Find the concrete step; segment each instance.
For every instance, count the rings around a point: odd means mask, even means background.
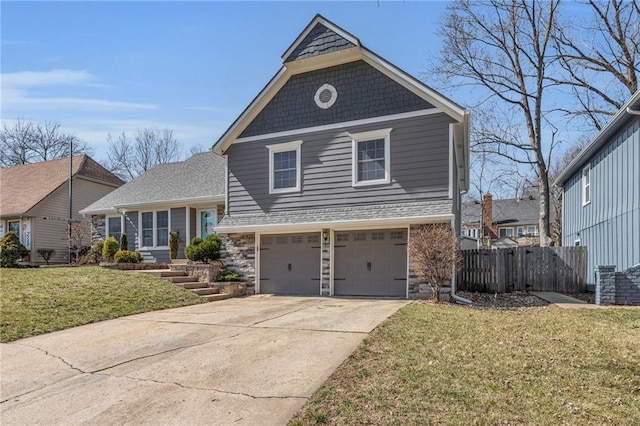
[[[210,302],[215,301],[227,299],[232,297],[231,294],[225,293],[218,293],[220,294],[215,294],[200,296],[204,299]]]
[[[183,288],[191,290],[194,289],[200,289],[209,288],[206,282],[188,282],[186,283],[176,283],[174,284]]]
[[[139,271],[156,277],[177,277],[186,276],[186,273],[182,271],[173,271],[169,269],[161,269],[157,270],[147,270]]]
[[[208,287],[204,288],[190,289],[192,292],[200,296],[204,296],[208,295],[219,294],[219,290],[220,289]]]
[[[165,280],[175,284],[183,283],[198,282],[199,282],[198,278],[193,276],[189,276],[187,275],[185,276],[177,276],[161,277]]]

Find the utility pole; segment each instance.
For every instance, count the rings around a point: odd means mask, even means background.
[[[73,165],[72,161],[73,155],[73,138],[70,138],[69,143],[69,168],[68,191],[69,220],[68,223],[68,261],[71,265],[71,239],[73,214],[72,203],[72,169]]]

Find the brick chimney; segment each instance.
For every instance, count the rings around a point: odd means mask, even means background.
[[[491,194],[485,194],[482,203],[482,235],[484,240],[484,237],[489,237],[492,239],[497,239],[497,233],[495,228],[493,225],[493,219],[492,210],[493,202]]]

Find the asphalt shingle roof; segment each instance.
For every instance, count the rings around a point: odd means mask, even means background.
[[[301,210],[254,214],[246,214],[226,216],[220,220],[219,227],[240,227],[274,225],[291,225],[351,221],[365,221],[375,219],[397,219],[436,216],[452,214],[452,200],[438,200],[421,202],[397,204],[356,206],[350,207]]]
[[[538,198],[532,199],[506,199],[498,200],[494,199],[492,208],[493,218],[493,222],[497,224],[533,224],[538,223],[540,206]],[[462,206],[462,219],[463,223],[480,223],[482,211],[482,203],[473,201],[475,202],[464,202]]]
[[[4,217],[21,215],[26,213],[56,189],[67,182],[69,177],[69,157],[65,158],[11,167],[0,170],[0,215]],[[87,155],[79,155],[72,158],[72,176],[82,176],[117,186],[121,186],[124,182]]]
[[[188,199],[223,197],[225,192],[225,160],[209,151],[193,155],[185,161],[157,165],[84,209],[81,213],[88,214],[109,211],[122,206],[132,207],[136,205],[158,202],[171,202]]]

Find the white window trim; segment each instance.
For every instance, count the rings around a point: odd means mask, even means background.
[[[157,212],[162,211],[168,211],[168,233],[172,232],[171,231],[171,208],[161,209],[139,211],[138,214],[139,241],[140,246],[139,250],[154,250],[169,249],[169,245],[165,246],[157,246]],[[145,213],[149,213],[149,212],[153,213],[153,246],[142,246],[144,240],[142,230],[143,232],[142,223],[142,214]]]
[[[591,172],[591,164],[589,164],[582,169],[581,177],[582,195],[582,206],[590,205],[592,197],[591,184],[592,179]],[[587,183],[586,175],[588,172],[589,182]],[[587,191],[588,193],[588,201],[587,198]]]
[[[384,184],[390,183],[390,165],[391,161],[390,156],[390,134],[393,129],[391,128],[377,130],[359,133],[349,133],[349,135],[352,139],[352,186],[357,187]],[[385,178],[381,179],[362,181],[358,181],[358,157],[357,153],[358,143],[383,138],[384,138],[385,173]]]
[[[120,222],[121,232],[120,230],[121,235],[125,234],[124,229],[124,216],[122,215],[106,215],[105,218],[105,238],[107,238],[111,236],[109,232],[109,219],[112,218],[120,218]]]
[[[512,227],[499,227],[498,232],[498,236],[499,238],[503,237],[514,238],[514,233],[516,230]],[[500,236],[501,231],[505,230],[505,235]],[[511,235],[506,235],[506,231],[507,231],[509,230],[511,231]]]
[[[303,142],[302,140],[270,145],[266,145],[266,147],[269,151],[269,193],[272,194],[300,192],[301,184],[301,146]],[[296,187],[274,189],[274,164],[273,159],[275,153],[291,151],[296,150]]]

